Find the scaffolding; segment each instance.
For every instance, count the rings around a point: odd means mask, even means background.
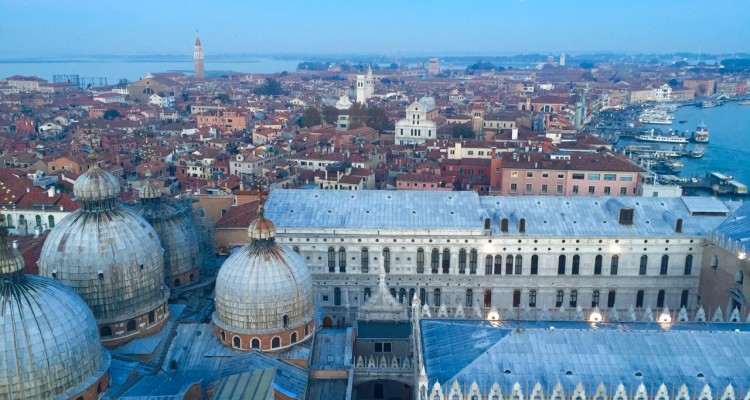
[[[106,86],[108,85],[106,77],[82,77],[76,74],[57,74],[53,76],[53,83],[70,83],[83,90],[88,88],[95,87]]]

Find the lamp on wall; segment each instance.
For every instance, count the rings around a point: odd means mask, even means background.
[[[597,305],[592,312],[589,317],[589,322],[598,323],[596,322],[601,322],[603,321],[603,317]]]
[[[666,306],[659,316],[658,321],[661,324],[671,324],[672,320],[672,318],[668,308]]]

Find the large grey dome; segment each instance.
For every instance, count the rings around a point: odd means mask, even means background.
[[[192,217],[192,212],[189,204],[180,204],[161,199],[160,190],[149,182],[139,192],[140,204],[133,209],[149,222],[156,231],[164,250],[164,259],[165,277],[167,284],[174,288],[197,279],[200,273],[201,259],[199,241],[199,235]]]
[[[14,265],[17,269],[3,268],[0,272],[0,356],[0,399],[69,399],[98,384],[100,392],[106,389],[106,378],[102,379],[107,373],[110,361],[109,353],[100,346],[96,320],[85,303],[73,291],[52,279],[36,276],[22,275],[23,260],[18,252],[8,246],[5,237],[5,226],[0,233],[0,266]]]
[[[42,249],[39,264],[41,275],[55,278],[75,290],[86,302],[93,312],[99,324],[119,322],[145,314],[165,303],[168,293],[164,285],[163,251],[156,232],[145,220],[132,211],[122,207],[115,197],[120,188],[109,185],[117,182],[113,176],[94,165],[76,181],[75,191],[79,197],[81,208],[63,219],[50,233]]]
[[[264,218],[261,213],[259,219],[251,225],[251,242],[226,260],[219,271],[216,282],[216,310],[213,320],[220,328],[239,333],[274,333],[294,328],[308,323],[313,319],[314,309],[312,277],[303,259],[289,247],[277,244],[272,234],[275,230],[272,223]]]

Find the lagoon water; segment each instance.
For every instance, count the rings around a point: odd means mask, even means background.
[[[720,172],[732,176],[737,180],[746,184],[750,184],[750,106],[742,106],[735,102],[729,102],[721,106],[710,108],[701,108],[693,106],[682,107],[674,114],[675,120],[671,128],[681,131],[689,130],[691,133],[702,122],[708,126],[710,133],[710,142],[704,146],[706,151],[704,156],[699,159],[693,159],[683,158],[682,161],[685,165],[680,176],[685,177],[691,177],[695,175],[703,176],[708,172]],[[680,125],[679,120],[688,120]]]
[[[137,80],[148,73],[163,72],[184,72],[191,75],[193,71],[193,60],[186,58],[144,59],[112,58],[81,58],[33,60],[0,60],[0,79],[14,75],[37,76],[52,82],[53,76],[57,74],[78,75],[82,77],[107,77],[107,84],[116,84],[120,79]],[[300,60],[267,58],[259,57],[250,59],[242,58],[235,60],[224,60],[212,61],[206,58],[205,69],[209,74],[213,71],[228,71],[248,73],[274,73],[284,71],[295,72]]]

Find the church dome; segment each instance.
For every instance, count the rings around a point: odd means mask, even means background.
[[[303,259],[290,248],[275,242],[275,228],[272,222],[264,218],[262,208],[259,217],[249,227],[251,242],[229,257],[219,271],[216,282],[216,311],[212,317],[222,342],[237,348],[248,349],[273,350],[287,347],[312,335],[314,328],[313,318],[314,312],[312,277]]]
[[[0,235],[0,353],[0,392],[12,399],[64,399],[73,398],[92,388],[97,393],[103,392],[108,386],[109,353],[101,347],[95,319],[85,302],[71,290],[58,282],[48,278],[22,274],[23,260],[17,250],[11,249],[6,240],[6,229],[2,225]]]
[[[140,204],[134,207],[135,211],[149,222],[155,230],[163,247],[164,269],[166,283],[171,287],[178,287],[198,279],[200,272],[201,256],[199,242],[199,232],[197,231],[190,205],[177,203],[161,198],[160,190],[149,181],[139,192]]]
[[[39,262],[40,275],[51,277],[70,287],[86,301],[100,325],[102,339],[105,344],[113,344],[107,336],[113,331],[120,332],[119,336],[131,338],[141,330],[152,330],[166,321],[166,300],[169,292],[164,285],[163,251],[156,232],[145,220],[131,210],[123,208],[116,199],[119,188],[115,177],[95,165],[75,181],[74,189],[82,208],[62,219],[50,233],[42,249]],[[127,328],[114,326],[127,321]],[[158,308],[162,319],[152,313]],[[148,322],[141,321],[148,315]]]

